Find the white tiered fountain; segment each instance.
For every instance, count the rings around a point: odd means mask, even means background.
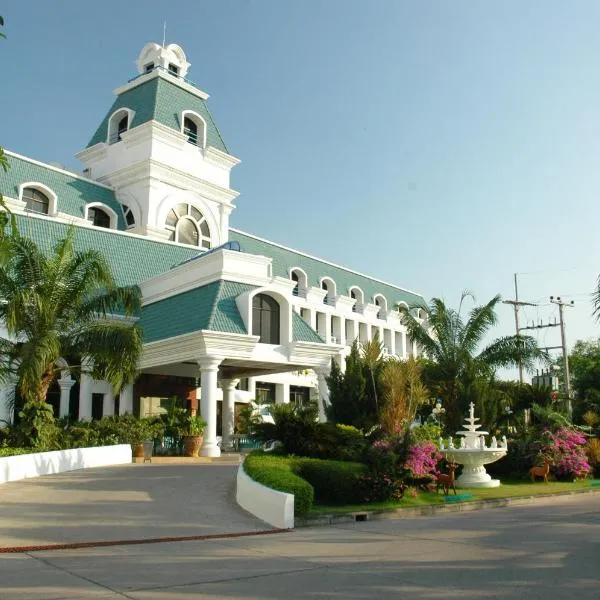
[[[486,447],[485,435],[489,433],[485,431],[477,431],[482,426],[475,422],[480,420],[474,416],[474,404],[470,402],[469,418],[465,419],[466,424],[464,426],[466,430],[457,432],[461,436],[459,448],[455,447],[451,436],[448,440],[447,447],[444,447],[444,442],[440,437],[439,444],[441,453],[445,455],[447,460],[463,465],[463,471],[456,481],[457,487],[490,488],[500,486],[500,481],[492,478],[486,471],[484,465],[494,462],[504,457],[507,451],[507,441],[504,435],[499,443],[493,436],[490,446]]]

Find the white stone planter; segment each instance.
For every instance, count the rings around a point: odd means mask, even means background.
[[[283,529],[294,529],[294,495],[274,490],[259,483],[250,478],[245,472],[241,464],[237,474],[237,484],[236,499],[238,504],[253,515],[275,527]]]
[[[0,458],[0,484],[35,477],[94,467],[127,464],[132,463],[132,453],[130,444],[115,445],[87,448],[83,448],[27,454]]]

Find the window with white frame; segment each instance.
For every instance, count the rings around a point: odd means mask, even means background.
[[[111,220],[110,216],[106,211],[101,208],[97,207],[88,207],[87,220],[97,227],[110,228],[111,226]]]
[[[31,187],[25,187],[22,192],[22,199],[26,204],[26,210],[42,214],[49,214],[50,210],[50,198],[38,189]]]
[[[167,215],[165,228],[171,232],[169,239],[171,241],[197,246],[207,249],[211,248],[210,230],[205,218],[197,208],[187,203],[180,203],[173,207]]]
[[[123,204],[122,207],[126,223],[128,228],[134,227],[135,225],[135,217],[132,210],[126,205]]]
[[[117,111],[110,117],[108,131],[108,144],[114,144],[121,141],[123,133],[124,133],[130,128],[130,110],[124,108]]]
[[[200,147],[204,147],[205,143],[205,133],[206,129],[204,120],[198,115],[190,111],[182,113],[182,132],[187,138],[188,143]]]

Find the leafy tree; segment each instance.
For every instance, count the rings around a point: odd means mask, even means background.
[[[405,306],[399,306],[401,317],[409,335],[418,345],[429,360],[424,370],[426,385],[442,399],[446,410],[446,424],[450,431],[456,431],[460,425],[469,401],[469,393],[481,378],[490,380],[496,368],[516,366],[521,363],[525,369],[532,368],[536,359],[546,359],[546,355],[539,349],[535,340],[528,336],[509,336],[496,339],[481,350],[480,347],[490,328],[497,323],[496,307],[500,300],[499,294],[485,304],[472,308],[465,322],[461,312],[464,300],[473,295],[464,292],[458,310],[447,307],[444,301],[434,297],[429,304],[427,321],[419,322]]]
[[[400,361],[396,359],[389,359],[384,365],[381,377],[384,390],[384,404],[380,412],[380,422],[384,431],[389,435],[401,434],[405,432],[414,420],[418,407],[429,400],[429,393],[421,378],[421,365],[415,358],[411,357],[406,361]]]
[[[370,402],[366,393],[367,381],[365,374],[365,366],[356,340],[352,345],[350,353],[346,359],[346,368],[343,374],[336,362],[332,360],[332,366],[330,374],[327,379],[330,395],[330,404],[327,409],[327,415],[334,422],[361,428],[369,428],[376,423],[376,414],[374,406]]]
[[[7,261],[0,265],[0,320],[4,322],[8,333],[8,338],[0,338],[0,382],[10,377],[16,378],[18,392],[26,402],[44,403],[48,389],[59,373],[58,359],[74,359],[78,362],[68,366],[77,371],[83,358],[92,360],[94,377],[109,381],[117,389],[134,379],[142,349],[142,335],[139,327],[113,315],[121,313],[129,317],[140,310],[140,293],[138,288],[117,286],[105,257],[95,249],[77,253],[74,246],[75,228],[70,228],[65,239],[59,241],[50,255],[44,254],[33,241],[24,237],[3,234],[9,251]]]
[[[590,341],[577,340],[569,357],[569,364],[573,388],[575,392],[574,411],[574,422],[581,422],[584,414],[589,411],[600,414],[600,340]]]

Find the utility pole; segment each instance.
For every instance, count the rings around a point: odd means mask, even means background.
[[[565,306],[571,307],[574,306],[574,301],[567,302],[558,297],[554,298],[552,295],[550,298],[550,302],[559,305],[561,340],[562,346],[565,378],[565,385],[567,397],[567,409],[569,417],[572,421],[572,394],[570,378],[568,356],[563,311]]]
[[[514,309],[515,320],[516,334],[518,338],[521,330],[519,323],[519,310],[520,306],[536,306],[536,304],[525,302],[520,302],[518,299],[518,294],[517,273],[514,273],[515,300],[506,300],[502,303],[512,305]],[[521,363],[519,360],[519,380],[522,385],[523,382],[523,368]]]

